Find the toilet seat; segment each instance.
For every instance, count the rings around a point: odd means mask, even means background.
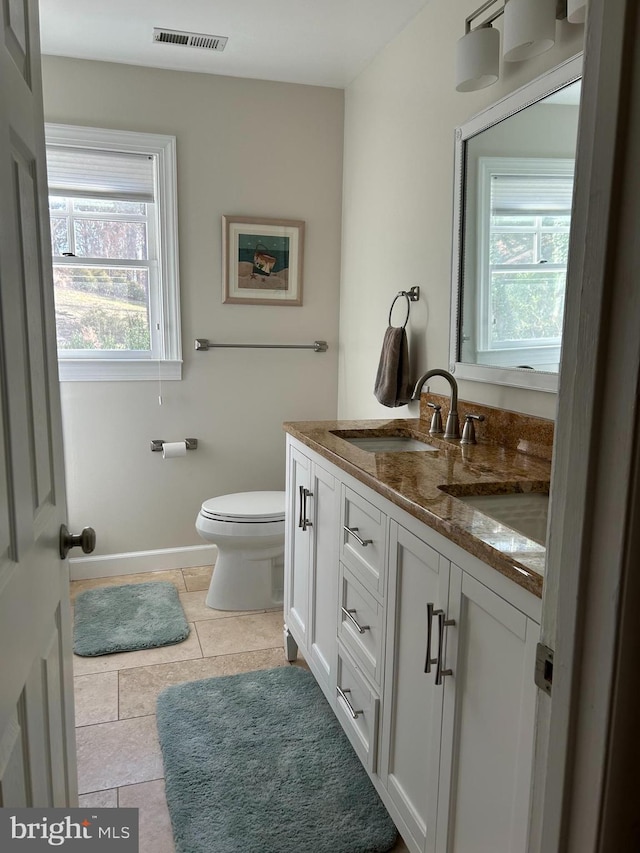
[[[200,512],[201,516],[212,521],[232,523],[253,524],[278,523],[284,521],[285,513],[285,492],[273,491],[256,491],[250,492],[229,494],[209,499],[203,502]]]

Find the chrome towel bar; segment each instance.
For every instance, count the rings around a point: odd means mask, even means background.
[[[240,343],[215,343],[211,342],[207,339],[195,339],[195,351],[205,351],[214,348],[263,348],[286,349],[310,349],[316,352],[323,353],[328,350],[328,346],[327,341],[317,340],[310,344],[306,345],[302,344],[262,344]]]

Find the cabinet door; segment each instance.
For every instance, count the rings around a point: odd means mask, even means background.
[[[432,642],[428,643],[428,604],[432,605],[434,611],[446,610],[450,563],[422,541],[392,521],[390,529],[387,648],[385,670],[381,775],[389,797],[414,841],[412,849],[431,851],[435,849],[440,744],[443,698],[443,689],[435,686],[435,671],[432,664],[429,673],[425,672],[428,644],[431,660],[435,655],[437,615],[434,620]]]
[[[453,673],[444,680],[444,709],[438,825],[438,853],[526,853],[528,817],[535,721],[536,689],[534,683],[535,646],[539,636],[539,625],[481,584],[452,564],[448,616],[456,624],[446,629],[446,665]]]
[[[309,499],[312,509],[311,516],[313,520],[312,535],[312,570],[310,580],[310,618],[308,634],[309,665],[331,704],[335,704],[335,670],[337,655],[337,611],[339,558],[338,554],[339,538],[338,534],[340,483],[315,462],[312,469],[312,495]]]
[[[311,508],[311,460],[294,448],[290,446],[288,459],[287,512],[285,556],[285,616],[287,626],[297,643],[307,650],[307,631],[309,615],[309,579],[311,564],[311,548],[312,524],[309,524]]]

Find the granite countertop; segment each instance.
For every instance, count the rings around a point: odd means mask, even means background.
[[[393,503],[532,593],[541,598],[546,547],[516,532],[459,500],[456,496],[518,492],[548,492],[550,477],[550,459],[480,440],[477,445],[463,446],[457,441],[429,435],[424,419],[393,419],[386,420],[329,421],[285,423],[283,428],[295,438]],[[384,436],[392,433],[410,436],[436,447],[437,451],[419,452],[368,452],[349,443],[344,438],[362,436]]]

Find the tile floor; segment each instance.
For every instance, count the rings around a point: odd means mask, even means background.
[[[99,586],[169,580],[175,584],[192,631],[188,639],[180,644],[154,649],[90,658],[74,657],[77,750],[80,805],[98,807],[137,807],[140,811],[140,853],[175,853],[164,791],[163,768],[156,728],[155,705],[157,694],[167,686],[191,680],[287,665],[282,649],[282,611],[242,613],[215,611],[205,606],[204,599],[212,571],[211,567],[195,568],[71,582],[72,602],[80,591]],[[401,841],[394,849],[394,853],[408,850]]]

